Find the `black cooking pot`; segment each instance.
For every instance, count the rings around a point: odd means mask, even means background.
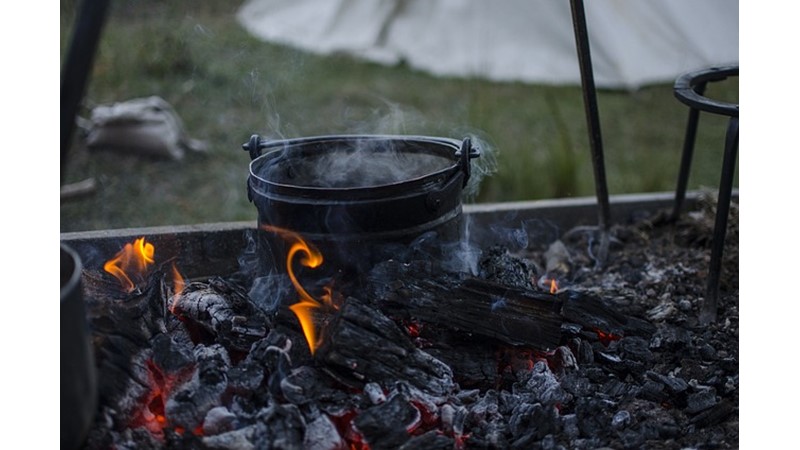
[[[408,244],[428,232],[442,242],[459,240],[462,233],[462,210],[461,193],[470,175],[470,159],[479,156],[479,150],[473,146],[469,137],[461,141],[446,138],[418,136],[360,135],[326,136],[270,141],[255,135],[243,146],[251,155],[247,194],[257,208],[259,226],[269,225],[296,232],[319,247],[328,260],[333,259],[342,268],[374,263],[376,259],[383,259],[389,244]]]

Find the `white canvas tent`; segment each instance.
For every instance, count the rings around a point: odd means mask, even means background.
[[[412,67],[437,75],[461,77],[478,77],[499,81],[516,81],[551,84],[576,84],[580,82],[569,0],[247,0],[238,12],[238,20],[252,34],[267,41],[285,44],[319,54],[342,52],[379,63],[392,64],[404,61]],[[634,89],[645,84],[671,82],[682,73],[715,65],[738,63],[738,0],[588,0],[585,4],[596,84],[600,87]]]

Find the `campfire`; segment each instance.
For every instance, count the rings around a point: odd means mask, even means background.
[[[208,276],[183,276],[204,263],[161,251],[181,245],[160,245],[159,236],[139,236],[82,273],[98,370],[99,405],[85,448],[273,448],[363,449],[398,448],[614,448],[710,446],[735,447],[738,440],[738,355],[738,329],[737,296],[723,296],[722,320],[705,329],[694,318],[702,305],[709,214],[703,209],[672,226],[663,215],[651,215],[612,230],[614,255],[605,269],[596,269],[590,253],[592,235],[577,229],[545,233],[541,222],[521,220],[498,226],[469,228],[482,245],[471,242],[455,258],[479,254],[473,271],[451,271],[441,247],[451,243],[427,237],[357,276],[325,266],[331,263],[313,241],[297,231],[268,226],[242,230],[245,242],[236,258],[236,269]],[[284,242],[282,259],[273,273],[261,272],[263,242]],[[725,292],[736,292],[738,274],[726,276]],[[725,251],[730,259],[739,255],[733,247]]]

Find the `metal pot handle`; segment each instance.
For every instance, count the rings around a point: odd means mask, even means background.
[[[251,161],[261,156],[262,149],[266,147],[266,142],[262,140],[258,134],[253,134],[248,142],[242,145],[242,150],[249,152]]]
[[[459,158],[459,164],[464,173],[463,186],[466,186],[471,174],[471,167],[470,160],[476,158],[480,157],[481,152],[479,147],[473,145],[470,137],[464,138],[460,149],[456,151],[455,156]]]

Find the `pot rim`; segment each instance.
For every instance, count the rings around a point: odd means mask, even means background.
[[[423,186],[440,181],[445,181],[449,176],[456,175],[460,170],[457,153],[461,148],[461,141],[450,138],[415,135],[357,135],[346,135],[323,135],[262,142],[261,146],[266,152],[251,161],[249,165],[249,174],[252,180],[263,186],[281,191],[310,196],[325,196],[325,195],[369,193],[373,195],[381,195],[389,191],[404,190],[418,184]],[[439,146],[441,148],[450,148],[453,152],[449,155],[440,155],[452,158],[452,164],[445,168],[420,176],[392,183],[355,187],[326,187],[294,185],[269,180],[255,173],[254,166],[258,164],[263,164],[265,160],[275,157],[276,152],[281,152],[289,148],[301,148],[311,144],[316,144],[330,142],[363,142],[366,141],[399,141]]]

